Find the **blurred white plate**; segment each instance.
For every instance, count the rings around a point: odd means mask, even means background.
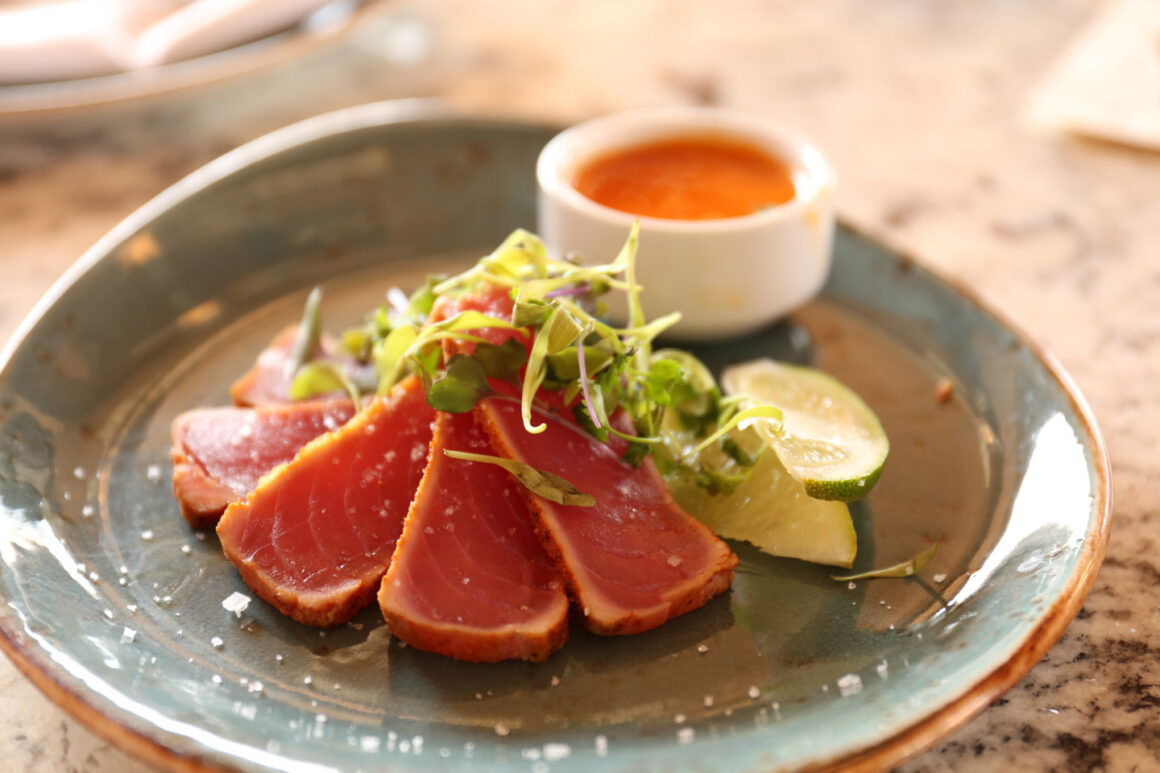
[[[349,31],[377,4],[377,0],[332,0],[308,15],[293,27],[244,44],[162,65],[112,74],[69,80],[0,86],[0,115],[37,115],[51,111],[115,103],[175,92],[220,81],[288,62],[333,43]]]

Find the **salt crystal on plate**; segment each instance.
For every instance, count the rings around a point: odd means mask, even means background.
[[[854,673],[848,673],[838,678],[836,683],[843,698],[860,693],[862,690],[862,681],[859,675]]]
[[[233,592],[222,601],[222,607],[228,611],[233,612],[237,618],[241,618],[242,614],[248,607],[251,601],[250,597],[239,592]]]
[[[124,626],[121,638],[121,643],[131,643],[135,640],[137,633],[134,629]]]

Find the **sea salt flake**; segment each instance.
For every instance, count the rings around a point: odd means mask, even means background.
[[[133,643],[138,632],[133,629],[128,627],[124,627],[121,637],[121,643]]]
[[[140,534],[141,539],[144,541],[149,541],[153,540],[154,536],[154,532],[148,528],[147,530],[143,530]]]
[[[760,697],[760,691],[758,687],[754,685],[749,688],[747,693],[749,698],[755,700]]]
[[[82,466],[75,467],[73,472],[74,476],[77,480],[84,480],[86,476],[86,472]]]
[[[677,740],[679,745],[689,745],[694,739],[694,729],[690,727],[685,727],[677,730]]]
[[[569,745],[564,743],[546,743],[543,748],[543,757],[545,761],[550,762],[558,761],[569,757],[571,753],[571,749]]]
[[[262,693],[264,689],[264,685],[260,681],[256,680],[249,684],[247,688],[250,693],[258,694]]]
[[[222,601],[222,607],[228,611],[233,612],[237,618],[241,618],[242,614],[248,607],[251,601],[251,597],[239,592],[233,592]]]
[[[942,583],[946,581],[947,577],[946,573],[940,573],[933,576],[933,581],[936,583]]]
[[[158,482],[161,478],[161,468],[157,465],[149,465],[146,471],[146,477],[151,482]]]
[[[852,581],[850,581],[846,587],[850,590],[855,590],[857,586],[856,582]]]
[[[709,649],[708,645],[704,644],[700,644],[697,648],[697,652],[703,654],[707,653]]]
[[[88,518],[93,516],[95,512],[95,508],[91,504],[87,504],[82,507],[81,513],[83,517]]]
[[[224,646],[224,642],[222,638],[217,636],[213,636],[210,641],[211,645],[215,648],[220,649]]]
[[[858,694],[862,691],[862,681],[860,676],[855,673],[848,673],[838,678],[836,683],[842,697],[847,697]]]
[[[666,559],[666,563],[670,566],[676,568],[681,564],[683,560],[680,556],[675,555],[671,555]]]
[[[510,733],[510,729],[505,725],[501,723],[497,723],[494,727],[494,731],[497,735],[502,737],[506,736]]]

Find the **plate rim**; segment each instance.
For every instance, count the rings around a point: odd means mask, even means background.
[[[1110,459],[1092,409],[1072,377],[1052,353],[1011,318],[957,278],[947,276],[884,238],[839,216],[839,225],[855,236],[890,251],[901,266],[924,273],[959,296],[983,316],[991,318],[1027,348],[1068,401],[1086,442],[1096,483],[1091,498],[1089,527],[1077,552],[1076,565],[1059,594],[1012,654],[959,696],[878,743],[831,760],[806,765],[802,770],[865,773],[887,769],[923,752],[967,723],[1030,671],[1057,642],[1086,600],[1103,560],[1109,536],[1113,498]],[[120,244],[162,214],[215,183],[260,162],[304,144],[334,135],[382,126],[438,122],[484,125],[524,130],[562,128],[556,123],[495,115],[482,115],[456,110],[437,99],[415,98],[373,102],[324,113],[289,125],[244,144],[197,169],[152,198],[107,232],[56,280],[0,348],[0,378],[22,344],[43,317],[81,277]],[[51,661],[37,647],[29,645],[8,614],[0,610],[0,649],[41,692],[91,731],[135,757],[166,770],[184,773],[229,773],[235,769],[178,750],[101,712],[86,692],[73,689],[61,681]]]

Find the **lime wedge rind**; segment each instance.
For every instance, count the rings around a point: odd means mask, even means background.
[[[818,370],[761,359],[730,367],[723,376],[722,385],[728,394],[747,396],[754,403],[775,405],[783,411],[784,422],[780,432],[763,434],[788,472],[802,482],[808,495],[819,499],[849,502],[864,498],[880,478],[889,450],[889,441],[876,415],[857,394],[832,377]]]

